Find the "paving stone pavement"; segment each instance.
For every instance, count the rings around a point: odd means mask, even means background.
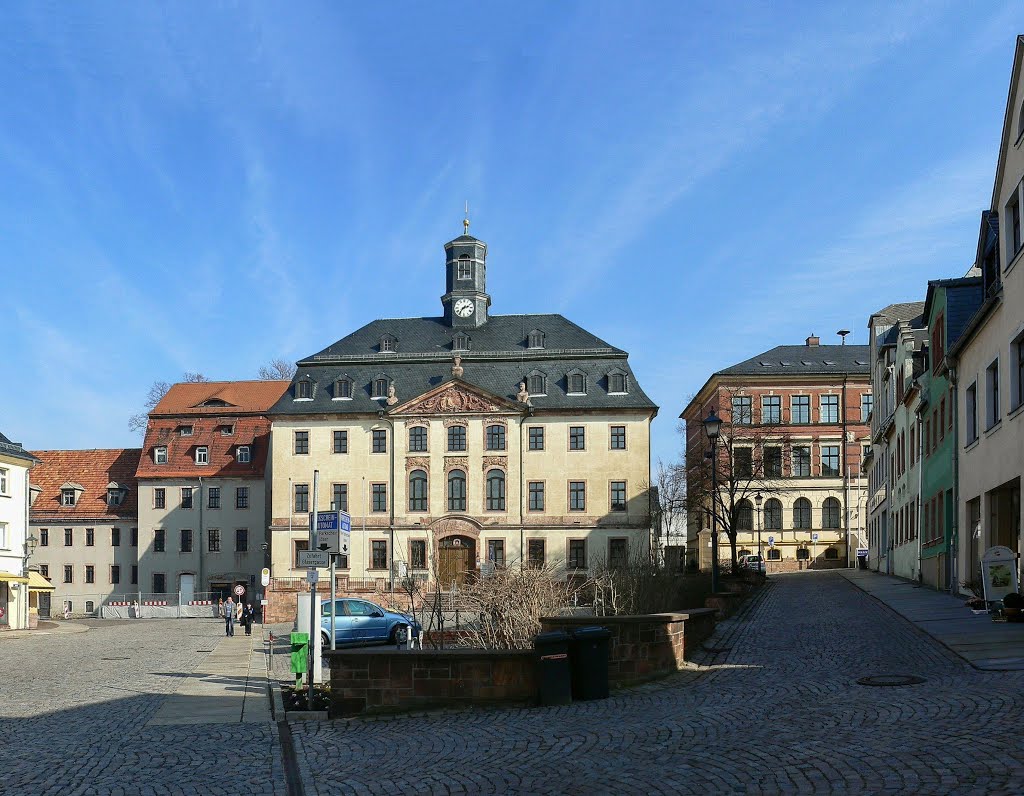
[[[223,637],[222,622],[212,619],[93,622],[88,632],[0,639],[0,793],[26,796],[106,794],[145,794],[155,796],[196,796],[208,794],[275,795],[287,793],[276,724],[271,722],[147,725],[168,698],[196,670]]]
[[[1017,794],[1024,792],[1024,672],[979,672],[836,573],[804,573],[776,576],[742,617],[722,623],[706,646],[722,652],[707,653],[699,666],[654,684],[616,693],[611,699],[556,708],[471,710],[369,720],[292,724],[306,794],[477,793],[583,794],[749,794],[772,793]],[[858,686],[857,678],[882,674],[907,674],[927,678],[924,684],[901,687]]]

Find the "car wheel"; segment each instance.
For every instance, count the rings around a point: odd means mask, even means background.
[[[322,649],[330,649],[330,638],[328,633],[321,633]]]
[[[392,630],[390,637],[390,644],[397,644],[400,631],[404,632],[406,642],[409,638],[409,630],[407,626],[402,624],[397,624]]]

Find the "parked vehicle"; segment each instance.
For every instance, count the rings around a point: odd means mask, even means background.
[[[740,569],[756,572],[766,572],[766,564],[763,558],[760,554],[748,554],[740,558],[738,565]]]
[[[355,645],[381,643],[396,644],[399,637],[420,634],[422,627],[412,616],[387,610],[369,601],[352,598],[335,599],[335,645]],[[329,599],[321,602],[321,634],[324,647],[330,647],[331,604]]]

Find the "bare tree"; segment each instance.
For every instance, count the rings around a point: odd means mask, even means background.
[[[781,418],[767,417],[760,413],[755,419],[752,399],[745,403],[734,399],[750,398],[754,392],[738,385],[730,385],[718,389],[718,414],[722,421],[717,446],[717,459],[712,463],[711,444],[702,430],[689,432],[686,449],[687,509],[702,515],[706,520],[706,527],[712,527],[712,509],[716,514],[718,530],[726,532],[729,541],[733,572],[737,567],[737,532],[753,530],[753,496],[759,492],[766,497],[783,490],[783,463],[789,461],[792,451],[791,438],[782,425]],[[712,466],[716,467],[717,492],[712,490]]]
[[[153,409],[167,393],[172,385],[169,381],[158,380],[153,382],[148,391],[145,404],[148,409]],[[129,416],[128,427],[130,431],[144,431],[148,422],[148,411]],[[209,378],[199,372],[185,372],[182,382],[195,383],[210,382]]]
[[[672,462],[667,465],[659,459],[655,477],[655,483],[652,493],[652,526],[655,531],[655,550],[663,551],[669,544],[671,538],[681,524],[685,530],[686,514],[686,468],[682,463]],[[664,560],[658,555],[655,560]]]
[[[262,380],[291,380],[297,370],[296,365],[280,358],[276,358],[271,360],[268,364],[260,367],[258,373],[258,377]]]

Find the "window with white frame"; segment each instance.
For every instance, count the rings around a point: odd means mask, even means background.
[[[734,425],[750,425],[752,422],[752,399],[748,396],[736,396],[732,398],[732,421]]]
[[[1010,399],[1011,411],[1015,410],[1024,405],[1024,331],[1011,342],[1010,350],[1011,354],[1011,390]]]
[[[167,447],[163,446],[158,446],[154,448],[154,464],[167,464],[168,460]]]
[[[967,389],[965,393],[965,400],[966,444],[969,445],[978,439],[977,390],[977,383],[975,380]]]
[[[194,432],[194,427],[191,425],[183,425],[179,427],[179,432],[182,437],[192,436]]]
[[[822,506],[822,527],[826,529],[840,529],[841,506],[840,501],[836,498],[830,497],[825,499]]]
[[[861,395],[861,421],[866,423],[871,413],[873,406],[873,395],[870,391]]]
[[[237,447],[237,461],[240,463],[249,463],[251,460],[251,448],[247,445],[242,445]]]
[[[9,481],[9,470],[5,468],[0,468],[0,494],[8,495]]]
[[[0,522],[0,549],[10,549],[9,527],[8,524],[4,522]]]
[[[1020,196],[1021,188],[1019,184],[1007,202],[1004,213],[1006,238],[1005,242],[1007,263],[1012,261],[1022,247],[1021,220],[1021,207]]]
[[[463,255],[458,261],[456,278],[459,280],[467,280],[472,279],[472,260],[467,256]]]
[[[76,506],[76,491],[72,488],[65,488],[61,490],[62,497],[61,506]]]
[[[209,451],[207,446],[200,446],[196,448],[195,459],[195,463],[198,465],[205,465],[209,464]]]
[[[998,358],[990,364],[986,370],[986,429],[989,429],[999,423],[1001,418],[1000,411],[999,382],[999,363]]]
[[[823,445],[821,448],[821,476],[837,477],[840,472],[840,449],[838,445]]]
[[[811,528],[811,502],[807,499],[802,497],[795,500],[793,511],[793,527],[800,529],[807,529]]]
[[[397,351],[397,339],[390,335],[383,335],[380,340],[380,352],[393,352]]]
[[[825,423],[839,423],[839,395],[822,395],[820,398],[820,422]]]
[[[791,422],[795,424],[810,424],[810,397],[806,395],[798,395],[792,397],[791,406]]]
[[[763,396],[761,400],[762,406],[762,415],[761,420],[762,424],[779,424],[781,421],[781,396]]]
[[[806,477],[810,476],[810,446],[794,446],[792,450],[793,460],[793,470],[792,475],[795,477]]]

